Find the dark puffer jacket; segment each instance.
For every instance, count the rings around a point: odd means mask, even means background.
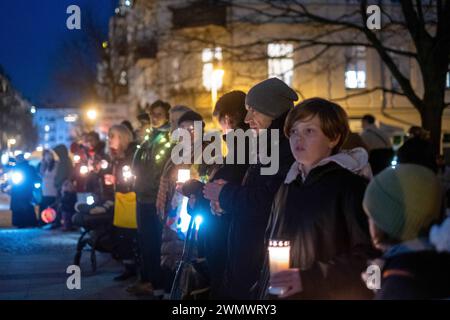
[[[300,174],[290,184],[284,183],[278,192],[274,202],[266,240],[273,239],[289,240],[291,244],[291,268],[299,268],[304,292],[296,296],[290,297],[296,299],[364,299],[371,298],[371,293],[366,287],[361,279],[361,274],[366,268],[366,261],[377,253],[372,248],[367,219],[362,207],[362,201],[367,183],[366,179],[355,174],[333,162],[314,168],[303,181]],[[267,262],[261,278],[261,297],[266,291],[269,275]]]

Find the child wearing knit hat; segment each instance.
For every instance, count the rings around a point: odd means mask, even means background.
[[[381,289],[377,291],[376,299],[429,299],[450,297],[450,253],[438,253],[428,239],[428,232],[433,223],[441,219],[441,190],[439,181],[434,173],[429,169],[423,166],[412,164],[401,164],[397,167],[386,169],[372,179],[366,190],[363,202],[363,206],[369,218],[370,231],[374,245],[384,253],[381,262]]]

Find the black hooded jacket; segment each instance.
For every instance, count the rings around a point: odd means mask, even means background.
[[[361,274],[366,268],[366,262],[369,258],[373,258],[376,253],[372,246],[369,232],[367,219],[362,207],[362,201],[367,183],[366,179],[355,174],[333,162],[314,168],[303,181],[300,174],[290,183],[284,183],[277,193],[273,206],[266,239],[266,245],[270,239],[290,241],[291,249],[290,254],[291,268],[299,268],[303,289],[303,293],[290,298],[299,299],[364,299],[371,298],[371,293],[365,286],[361,279]],[[267,262],[262,273],[261,286],[261,298],[265,295],[269,272]]]

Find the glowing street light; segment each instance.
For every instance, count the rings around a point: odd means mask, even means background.
[[[222,87],[223,83],[224,71],[223,69],[214,69],[211,76],[211,93],[212,107],[214,108],[215,105],[217,101],[217,96],[218,90]]]
[[[95,109],[91,109],[89,110],[88,110],[86,114],[89,120],[93,121],[96,120],[97,116],[97,111]]]
[[[30,108],[30,112],[33,114],[37,113],[36,112],[36,107],[35,106],[31,106]]]

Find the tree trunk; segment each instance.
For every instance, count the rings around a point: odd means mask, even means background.
[[[433,144],[433,149],[437,154],[441,154],[440,144],[441,146],[441,133],[442,125],[443,107],[442,105],[443,101],[439,97],[435,98],[431,97],[428,99],[424,99],[424,107],[421,113],[422,127],[430,132],[431,143]]]

